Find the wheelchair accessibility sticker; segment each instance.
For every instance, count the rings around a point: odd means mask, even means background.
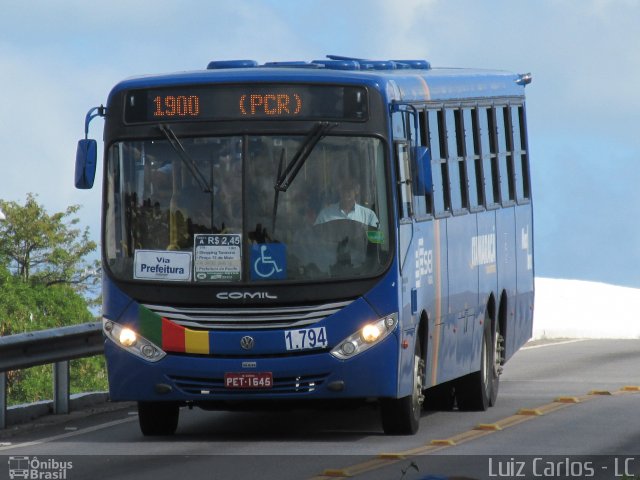
[[[250,254],[251,276],[251,280],[273,280],[286,278],[286,245],[278,243],[264,244],[252,245]]]

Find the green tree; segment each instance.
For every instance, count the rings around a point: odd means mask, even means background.
[[[12,275],[6,267],[0,266],[0,336],[59,327],[70,324],[90,322],[93,318],[85,299],[67,284],[57,284],[48,287],[42,284],[32,284],[25,282],[17,275]],[[26,403],[51,398],[51,366],[41,366],[7,373],[7,389],[9,404]],[[72,390],[75,383],[80,382],[87,390],[102,390],[106,388],[104,365],[102,357],[77,360],[79,367],[72,371]],[[75,375],[80,370],[83,375]]]
[[[95,242],[90,241],[88,229],[81,230],[77,227],[78,219],[74,217],[80,207],[72,206],[61,212],[49,215],[37,201],[34,195],[29,194],[24,205],[0,200],[0,211],[4,212],[6,218],[0,222],[0,336],[59,327],[66,325],[93,321],[85,295],[98,286],[99,274],[96,261],[90,262],[85,258],[97,249]],[[7,390],[9,404],[31,402],[51,397],[51,366],[41,366],[7,373]],[[103,357],[75,360],[71,380],[72,391],[102,390],[106,389],[106,377]]]
[[[78,227],[79,219],[74,215],[79,211],[80,205],[72,205],[64,211],[49,215],[43,206],[38,203],[34,194],[28,194],[24,206],[14,202],[0,201],[0,209],[4,212],[6,219],[0,223],[0,259],[9,270],[24,282],[34,285],[43,285],[48,287],[61,284],[69,285],[78,293],[86,293],[99,283],[99,264],[97,260],[90,262],[85,258],[96,250],[96,243],[90,240],[88,227],[83,230]]]

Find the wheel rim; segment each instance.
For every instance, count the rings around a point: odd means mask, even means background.
[[[481,362],[481,368],[482,382],[485,393],[490,391],[491,372],[490,374],[492,368],[489,366],[493,363],[491,357],[490,340],[486,337],[487,333],[485,331],[485,336],[483,339],[483,350]]]
[[[412,396],[412,407],[415,415],[417,416],[421,410],[422,406],[424,402],[423,385],[422,378],[424,372],[425,364],[424,360],[417,354],[414,359],[414,388]]]
[[[500,330],[498,329],[495,334],[494,344],[493,371],[493,375],[496,379],[502,372],[502,354],[504,339],[500,333]]]

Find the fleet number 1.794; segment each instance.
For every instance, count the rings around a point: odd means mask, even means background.
[[[285,342],[287,350],[301,350],[321,348],[325,348],[328,344],[325,327],[313,328],[296,330],[292,330],[285,332]]]

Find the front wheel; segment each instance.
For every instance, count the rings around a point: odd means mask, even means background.
[[[140,428],[144,436],[160,436],[173,435],[177,428],[179,416],[179,404],[171,402],[138,402],[138,416]]]
[[[383,430],[385,434],[394,435],[413,435],[418,431],[424,397],[423,390],[423,379],[425,368],[425,363],[420,353],[420,340],[416,341],[416,351],[414,357],[413,380],[413,387],[412,394],[408,396],[396,399],[381,399],[381,414]]]

